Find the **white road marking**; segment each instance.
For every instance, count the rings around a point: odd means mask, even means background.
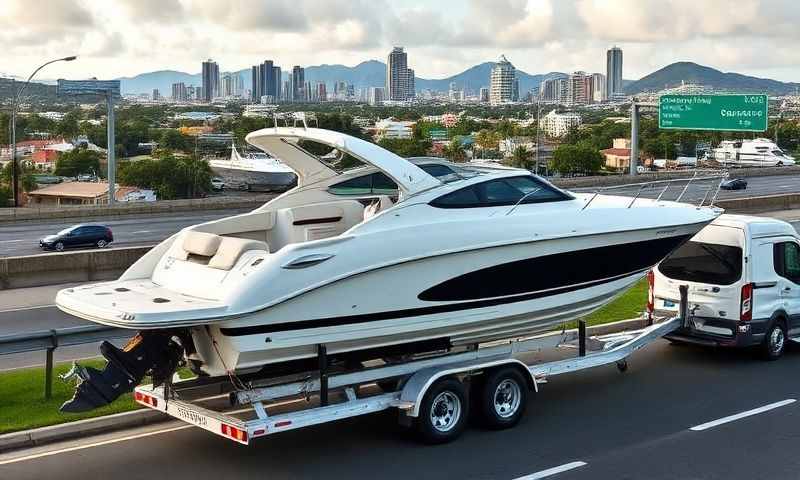
[[[25,239],[18,239],[14,240],[4,240],[0,241],[0,243],[16,243],[29,241],[31,240]]]
[[[47,304],[49,305],[30,306],[26,307],[12,308],[4,309],[0,309],[0,313],[5,313],[17,311],[23,311],[39,309],[46,308],[56,307],[56,305],[54,304]]]
[[[133,234],[151,233],[153,231],[149,230],[138,230],[140,231],[136,231],[130,232]]]
[[[533,480],[545,478],[577,468],[587,465],[587,463],[582,461],[575,461],[559,466],[544,470],[528,475],[518,478],[514,480]]]
[[[689,428],[693,431],[702,431],[727,423],[744,418],[762,413],[796,402],[796,399],[789,399],[766,405],[761,407],[736,414],[722,418]]]

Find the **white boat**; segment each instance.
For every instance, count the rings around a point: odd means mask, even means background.
[[[646,271],[718,216],[720,209],[663,201],[565,192],[524,170],[467,168],[433,159],[406,160],[368,142],[323,129],[278,127],[249,133],[246,141],[284,160],[298,175],[298,186],[252,212],[189,227],[158,244],[115,281],[60,290],[55,303],[67,313],[102,324],[140,331],[125,353],[106,343],[101,350],[110,361],[103,372],[86,368],[75,398],[62,408],[71,412],[96,407],[133,388],[147,372],[157,380],[168,378],[184,356],[197,374],[215,376],[256,374],[269,367],[316,358],[318,345],[325,344],[329,356],[371,355],[375,358],[411,351],[443,349],[532,333],[590,313],[636,282]],[[303,148],[307,141],[327,145],[364,162],[368,166],[339,173]]]
[[[788,155],[779,148],[775,143],[768,139],[762,138],[757,138],[750,140],[722,141],[718,147],[711,150],[708,155],[709,159],[714,160],[726,166],[736,166],[740,167],[761,166],[769,167],[795,164],[794,158]]]
[[[229,159],[222,158],[209,158],[209,166],[228,182],[234,184],[257,185],[266,190],[286,190],[292,187],[296,181],[296,175],[291,168],[279,160],[263,152],[247,152],[241,156],[233,144]]]

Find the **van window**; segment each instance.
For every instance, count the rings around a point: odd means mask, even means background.
[[[720,285],[730,285],[738,281],[742,275],[742,261],[743,253],[740,247],[689,241],[669,255],[658,267],[659,271],[666,276],[672,279]]]
[[[784,242],[775,244],[773,249],[774,267],[777,274],[794,282],[800,284],[800,246],[793,242]]]

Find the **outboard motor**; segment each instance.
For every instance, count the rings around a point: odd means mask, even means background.
[[[102,370],[81,366],[75,363],[71,371],[61,377],[66,380],[76,375],[79,380],[73,397],[61,406],[61,412],[77,413],[92,410],[109,404],[125,393],[132,391],[142,380],[148,374],[152,376],[153,383],[158,386],[171,378],[183,358],[184,352],[183,346],[175,340],[174,333],[154,330],[138,332],[121,350],[106,340],[100,345],[100,352],[108,362]]]

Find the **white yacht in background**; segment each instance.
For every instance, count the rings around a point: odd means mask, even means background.
[[[263,152],[247,152],[243,155],[239,154],[238,150],[232,145],[229,159],[219,158],[209,159],[209,167],[231,184],[259,185],[266,190],[286,190],[292,187],[296,181],[296,175],[291,168],[279,160]]]
[[[786,154],[771,140],[764,138],[757,138],[749,140],[722,141],[718,147],[711,150],[707,157],[725,166],[747,167],[795,165],[794,158]]]
[[[255,375],[315,358],[321,343],[333,359],[364,359],[442,350],[536,332],[584,315],[609,302],[720,214],[721,209],[648,199],[566,192],[524,170],[478,168],[420,159],[409,161],[364,140],[318,128],[274,127],[248,134],[247,142],[281,159],[298,174],[298,185],[254,211],[189,227],[170,237],[144,255],[116,281],[68,288],[60,291],[55,302],[62,311],[88,320],[139,332],[123,351],[105,341],[100,350],[109,361],[103,371],[84,367],[75,397],[61,408],[66,411],[81,411],[102,406],[135,386],[147,373],[157,384],[169,378],[184,359],[198,376]],[[339,172],[304,148],[310,142],[333,148],[368,165]]]

